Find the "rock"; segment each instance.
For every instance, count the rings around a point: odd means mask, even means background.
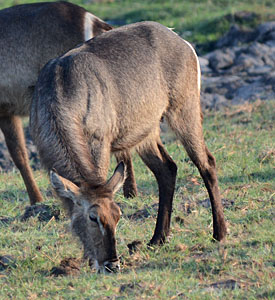
[[[264,44],[262,44],[258,42],[253,42],[252,44],[248,46],[246,52],[250,54],[251,55],[255,56],[262,57],[265,55],[269,54],[269,51],[271,51],[270,47]]]
[[[225,97],[228,99],[232,99],[237,88],[243,86],[244,82],[241,78],[242,77],[231,75],[226,76],[206,77],[202,77],[202,92],[203,90],[202,97],[206,98],[203,100],[208,103],[209,103],[209,95],[204,95],[204,93],[213,94],[213,95],[217,94],[221,96]],[[227,100],[225,99],[221,99],[221,98],[216,100],[215,105],[219,104],[216,108],[220,108],[221,100],[225,105],[224,100]]]
[[[263,66],[264,64],[264,63],[261,58],[257,57],[254,57],[250,55],[242,53],[236,59],[234,63],[236,67],[236,64],[239,68],[238,71],[245,70],[245,71],[250,67]]]
[[[258,43],[259,42],[254,42],[247,48],[247,52],[250,56],[255,58],[257,60],[260,66],[260,61],[258,60],[261,60],[263,64],[266,64],[272,66],[270,67],[275,67],[275,47],[271,47],[267,45]]]
[[[247,43],[255,39],[258,34],[259,33],[252,30],[246,30],[242,29],[237,25],[235,24],[231,26],[229,31],[222,37],[216,42],[216,48],[220,49],[220,48],[237,46],[244,43]]]
[[[203,110],[209,109],[212,110],[220,109],[222,107],[227,106],[227,100],[223,95],[206,93],[202,93],[201,96],[201,106]]]
[[[262,76],[271,72],[272,71],[272,67],[268,66],[269,65],[266,65],[262,66],[256,66],[250,67],[247,71],[249,75],[254,76]]]
[[[205,55],[200,59],[202,67],[202,88],[201,101],[203,109],[219,109],[224,106],[235,104],[241,104],[245,102],[254,101],[258,99],[264,100],[275,99],[275,80],[274,76],[275,70],[275,21],[265,23],[260,25],[254,30],[245,31],[238,26],[232,26],[227,34],[226,34],[216,43],[217,49]],[[253,17],[248,14],[247,17]]]
[[[202,79],[202,90],[204,93],[215,94],[225,94],[227,90],[223,88],[223,86],[224,80],[222,76],[207,77],[203,76]]]
[[[272,86],[273,91],[275,92],[275,70],[272,70],[274,71],[265,74],[262,78],[262,79],[267,87],[268,85]],[[274,98],[275,100],[275,97]]]
[[[271,21],[273,22],[267,22],[258,26],[255,30],[252,30],[242,29],[237,25],[235,24],[231,26],[229,31],[222,37],[217,41],[215,45],[218,49],[226,47],[231,47],[247,43],[254,41],[262,42],[263,43],[269,40],[274,40],[275,28],[275,21]]]
[[[245,23],[257,20],[258,19],[261,17],[259,14],[253,12],[247,11],[238,11],[240,12],[236,12],[233,16],[234,20],[241,23]]]
[[[275,81],[274,77],[275,67],[275,21],[260,24],[255,30],[245,30],[236,25],[231,26],[230,30],[220,39],[219,39],[215,45],[217,49],[205,55],[200,59],[202,67],[202,90],[201,101],[203,109],[218,109],[225,105],[240,104],[249,101],[275,99]],[[248,22],[259,16],[245,12],[241,12],[234,15],[233,21],[238,19],[239,21],[243,18]]]
[[[10,255],[3,255],[5,256],[0,256],[0,271],[2,271],[11,267],[15,267],[16,265],[16,261],[14,257]]]
[[[273,40],[270,40],[268,41],[264,44],[272,48],[275,48],[275,35]]]
[[[226,68],[230,67],[233,63],[235,58],[235,53],[229,49],[224,50],[226,51],[218,50],[217,50],[211,53],[211,54],[209,57],[209,66],[215,71],[219,71],[217,70]]]
[[[243,103],[249,101],[254,101],[259,99],[264,100],[270,100],[274,99],[274,93],[272,85],[266,85],[262,79],[261,79],[249,84],[245,85],[236,90],[235,96],[234,97],[232,101],[233,104],[238,104]]]
[[[202,75],[203,74],[207,73],[211,73],[212,71],[209,66],[209,60],[207,58],[203,57],[199,57],[199,61]]]
[[[244,81],[243,80],[240,76],[233,75],[229,75],[224,77],[223,87],[227,89],[227,93],[226,91],[225,96],[227,99],[233,99],[236,89],[237,89],[244,85]]]
[[[264,42],[268,40],[274,40],[275,28],[275,21],[271,21],[273,22],[267,22],[262,24],[257,27],[256,31],[257,35],[255,39],[260,42]]]

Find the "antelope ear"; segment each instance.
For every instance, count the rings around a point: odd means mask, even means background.
[[[75,184],[59,175],[55,172],[52,169],[50,172],[50,178],[51,184],[53,188],[59,197],[64,199],[65,198],[72,200],[75,204],[76,202],[77,197],[80,193],[80,191],[79,187],[75,185]]]
[[[120,162],[117,166],[112,176],[108,181],[106,185],[109,188],[115,193],[121,188],[125,180],[126,176],[126,170],[125,166],[123,162]]]

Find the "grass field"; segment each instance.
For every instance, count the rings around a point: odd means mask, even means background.
[[[70,257],[81,259],[82,248],[69,232],[69,222],[61,208],[61,220],[39,221],[38,216],[22,222],[20,218],[29,202],[25,187],[18,171],[0,174],[0,219],[6,218],[8,222],[0,222],[0,256],[10,255],[14,260],[6,267],[0,263],[0,300],[15,299],[190,299],[275,299],[274,245],[275,155],[275,101],[243,105],[220,112],[206,112],[204,120],[204,131],[207,144],[217,161],[219,181],[229,232],[226,244],[215,243],[212,239],[212,219],[206,190],[198,173],[181,146],[168,131],[162,137],[168,151],[178,165],[178,173],[172,220],[170,242],[159,248],[149,249],[145,245],[150,239],[154,230],[158,199],[156,181],[138,157],[134,155],[134,164],[139,192],[139,196],[130,200],[125,199],[121,192],[115,197],[123,212],[117,231],[118,252],[121,257],[122,269],[119,274],[105,276],[95,274],[83,261],[81,270],[74,275],[55,277],[51,275],[52,268],[57,267],[63,259]],[[161,1],[137,1],[121,0],[91,3],[87,0],[70,1],[82,5],[98,16],[115,24],[133,22],[148,19],[161,22],[192,42],[203,43],[214,41],[224,33],[235,20],[227,16],[241,10],[255,11],[260,15],[252,23],[244,26],[254,26],[260,22],[272,19],[275,14],[274,0],[215,0],[185,1],[181,0]],[[47,175],[42,171],[36,171],[35,176],[45,198],[45,204],[59,206],[59,201],[52,198]],[[0,9],[11,5],[40,1],[0,0]],[[130,255],[127,244],[137,240],[142,242],[137,252]],[[116,166],[113,160],[110,171]]]
[[[208,196],[197,170],[190,161],[179,143],[175,141],[169,133],[162,135],[169,152],[179,167],[174,204],[170,242],[159,248],[149,250],[146,246],[153,232],[157,207],[157,190],[154,178],[137,156],[134,156],[134,164],[140,196],[130,200],[124,199],[121,193],[115,197],[122,209],[123,215],[119,223],[117,233],[118,251],[122,261],[121,273],[107,276],[95,275],[84,262],[79,273],[73,276],[56,277],[50,276],[51,269],[59,265],[61,260],[68,257],[81,258],[82,251],[78,243],[69,232],[68,227],[69,222],[62,213],[60,221],[39,222],[37,216],[21,223],[20,218],[29,200],[18,172],[1,174],[0,187],[1,217],[15,217],[10,224],[0,224],[0,255],[12,255],[15,261],[10,267],[0,272],[0,299],[234,299],[274,299],[274,242],[275,238],[274,223],[274,209],[275,173],[274,166],[275,148],[274,121],[275,101],[254,103],[217,113],[206,113],[204,124],[206,142],[217,160],[219,181],[229,230],[227,242],[221,245],[212,241],[211,211],[206,200]],[[47,204],[60,204],[57,200],[52,199],[49,192],[48,181],[44,173],[36,171],[35,175],[45,197]],[[141,240],[142,244],[137,252],[130,255],[126,245],[135,240]]]

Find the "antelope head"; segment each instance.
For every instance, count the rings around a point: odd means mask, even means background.
[[[117,167],[112,176],[106,183],[97,187],[92,187],[87,184],[83,184],[79,187],[70,181],[64,178],[53,171],[50,172],[50,179],[54,190],[68,209],[71,220],[71,226],[72,230],[80,239],[84,247],[84,257],[88,259],[91,265],[93,263],[99,273],[117,272],[120,268],[119,262],[116,250],[116,241],[115,237],[116,229],[121,213],[119,206],[113,200],[114,195],[123,184],[125,179],[125,168],[122,161]]]

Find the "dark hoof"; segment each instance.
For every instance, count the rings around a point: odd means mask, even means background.
[[[148,247],[150,248],[154,248],[154,246],[161,246],[167,242],[167,237],[165,238],[166,237],[161,237],[159,238],[152,238],[150,242],[148,243]]]
[[[218,242],[216,241],[220,242],[224,242],[226,239],[226,231],[219,234],[215,234],[214,232],[213,237],[213,241]]]

